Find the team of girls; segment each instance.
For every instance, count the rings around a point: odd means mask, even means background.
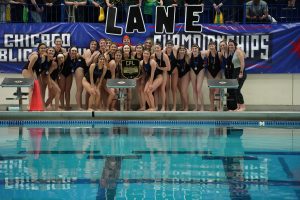
[[[135,78],[137,83],[136,94],[131,89],[127,89],[126,110],[132,110],[131,99],[138,99],[139,106],[139,110],[157,111],[158,110],[164,111],[169,109],[169,105],[173,105],[170,110],[177,111],[177,91],[179,91],[182,108],[182,111],[189,111],[189,85],[192,84],[194,111],[204,111],[204,106],[202,86],[205,76],[209,79],[221,79],[223,68],[226,78],[237,78],[240,86],[234,93],[238,105],[232,110],[241,111],[245,110],[243,95],[241,93],[241,88],[246,78],[244,58],[245,60],[245,54],[231,39],[227,44],[226,40],[219,43],[220,51],[217,50],[217,44],[210,40],[207,51],[194,44],[189,50],[183,46],[175,47],[172,41],[168,41],[163,48],[160,43],[153,44],[151,39],[147,38],[143,44],[132,45],[129,36],[123,37],[123,45],[118,45],[110,40],[103,39],[91,41],[88,48],[80,55],[76,47],[71,47],[67,52],[62,46],[62,42],[60,38],[55,39],[55,47],[48,47],[42,43],[38,46],[38,51],[30,54],[28,63],[24,67],[22,73],[24,77],[37,79],[41,86],[41,92],[45,108],[56,110],[70,110],[71,90],[74,76],[76,87],[76,95],[75,95],[77,110],[116,110],[116,102],[118,90],[113,88],[108,88],[106,84],[108,79],[124,78],[122,75],[122,60],[135,59],[140,61],[139,67],[140,75]],[[210,89],[209,93],[210,105],[210,112],[220,108],[220,104],[215,105],[215,95],[220,92],[216,89]],[[86,95],[85,99],[86,105],[82,104],[83,92],[85,90]],[[45,94],[48,86],[48,97],[45,101]],[[135,94],[139,98],[133,98]],[[54,106],[51,104],[54,99]]]

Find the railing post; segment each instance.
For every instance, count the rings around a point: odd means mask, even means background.
[[[246,2],[244,2],[243,5],[243,24],[246,24],[246,11],[247,5],[246,7]]]
[[[63,22],[64,22],[65,16],[65,5],[63,1],[64,0],[61,0],[61,5],[60,3],[61,7],[60,5],[61,13],[61,17],[60,21]]]

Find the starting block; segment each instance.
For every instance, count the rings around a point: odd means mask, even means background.
[[[125,89],[134,88],[136,85],[136,80],[134,79],[108,79],[107,82],[107,87],[110,88],[120,89],[118,98],[120,101],[120,111],[124,111],[125,94],[124,91]]]
[[[33,79],[25,78],[4,78],[3,82],[1,84],[2,87],[16,87],[17,89],[17,91],[12,94],[16,97],[10,98],[5,98],[8,100],[18,100],[19,104],[18,107],[14,106],[14,107],[12,106],[8,107],[7,110],[12,111],[21,111],[22,109],[22,101],[27,98],[24,98],[22,97],[28,95],[28,93],[25,93],[21,91],[21,88],[24,87],[32,87],[33,85]]]
[[[224,90],[227,89],[237,89],[239,86],[238,81],[235,79],[209,79],[208,82],[208,87],[211,88],[215,88],[220,89],[219,102],[220,100],[220,108],[222,112],[224,109],[224,100],[225,102],[227,97]]]

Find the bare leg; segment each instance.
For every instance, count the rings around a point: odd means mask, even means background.
[[[157,110],[156,107],[154,98],[153,93],[162,83],[163,82],[163,78],[162,75],[158,75],[156,79],[153,82],[152,87],[149,87],[149,82],[146,83],[145,90],[145,94],[147,101],[149,105],[149,110],[152,111]]]
[[[127,110],[126,108],[127,111],[131,111],[131,107],[132,93],[132,89],[129,88],[125,90],[127,90]]]
[[[166,84],[166,103],[165,106],[167,111],[169,108],[169,102],[170,100],[169,99],[171,87],[171,77],[168,73]]]
[[[61,108],[64,109],[64,105],[65,107],[64,102],[65,91],[66,85],[66,79],[63,75],[59,75],[58,82],[59,87],[61,92],[60,94],[60,98]]]
[[[189,73],[185,74],[181,79],[181,91],[183,99],[183,109],[184,111],[188,111],[189,102],[188,97],[188,87],[190,82],[190,78]]]
[[[190,76],[192,85],[193,93],[193,98],[195,107],[193,111],[197,111],[198,109],[198,101],[197,86],[197,76],[193,70],[190,71]]]
[[[197,84],[196,82],[197,87],[198,103],[197,101],[198,105],[200,102],[200,111],[204,111],[204,105],[203,92],[202,90],[203,82],[205,75],[205,70],[203,70],[205,69],[201,70],[197,76]]]
[[[83,91],[82,80],[84,76],[83,69],[81,68],[77,68],[75,72],[76,88],[77,88],[76,93],[76,98],[77,108],[80,110],[84,109],[82,107],[82,93]]]
[[[71,108],[70,103],[70,94],[73,81],[73,77],[72,74],[70,75],[66,78],[65,92],[66,108],[68,110],[72,109]]]
[[[166,104],[166,90],[167,76],[168,76],[167,72],[163,72],[163,81],[160,87],[160,91],[162,100],[162,106],[161,111],[165,111],[166,109],[165,110],[166,106],[165,108]]]
[[[30,108],[33,91],[33,89],[34,88],[30,87],[28,93],[28,98],[29,102],[27,108],[28,111]],[[35,77],[32,77],[32,74],[28,71],[30,70],[24,69],[22,72],[22,76],[25,78],[29,78],[33,79]]]
[[[175,68],[171,76],[171,84],[172,96],[172,100],[173,106],[172,111],[176,111],[177,101],[177,93],[178,77],[178,72],[177,68]]]
[[[214,89],[209,89],[209,93],[210,105],[210,111],[214,111],[215,110],[214,99]],[[210,73],[208,71],[207,73],[207,80],[212,79],[214,79]]]
[[[144,87],[144,77],[140,78],[137,82],[137,89],[139,100],[139,106],[140,106],[139,110],[141,111],[145,110],[145,102]]]

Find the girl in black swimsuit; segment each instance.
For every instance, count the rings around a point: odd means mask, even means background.
[[[188,89],[190,82],[190,76],[189,72],[190,70],[189,61],[186,48],[184,46],[180,46],[178,49],[177,58],[177,65],[179,77],[178,85],[180,93],[181,98],[181,102],[183,105],[182,111],[188,111],[189,102],[188,97]]]
[[[115,58],[109,62],[109,65],[108,70],[105,77],[108,79],[112,79],[119,78],[121,77],[121,73],[122,57],[122,51],[120,50],[116,50],[115,54]],[[116,111],[115,104],[117,102],[113,101],[116,95],[116,89],[112,88],[107,88],[106,84],[103,86],[108,95],[107,101],[105,105],[106,105],[106,110],[109,110]]]
[[[140,106],[139,111],[144,111],[145,109],[145,99],[144,92],[145,82],[145,78],[142,74],[136,81],[137,91],[138,92],[139,106]],[[139,61],[143,60],[143,45],[141,44],[139,44],[135,46],[135,52],[133,52],[133,58],[139,60]]]
[[[216,44],[214,41],[210,41],[209,44],[209,49],[206,54],[207,60],[207,79],[220,79],[221,77],[221,61],[220,63],[221,57],[221,53],[216,51]],[[210,87],[209,91],[210,107],[210,111],[214,111],[215,109],[214,98],[215,100],[215,94],[217,94],[219,93],[219,89],[214,89],[216,88],[211,89]],[[217,109],[220,110],[220,104],[219,104]]]
[[[69,93],[67,94],[69,95],[72,84],[72,76],[74,73],[76,85],[76,101],[78,110],[83,110],[82,105],[82,93],[83,91],[82,80],[87,69],[86,63],[84,58],[80,56],[78,56],[78,52],[76,47],[72,47],[69,51],[69,53],[66,59],[64,64],[64,68],[62,71],[62,73],[69,82],[65,84],[71,87],[66,88],[65,93]],[[69,106],[69,99],[66,99],[66,104],[68,108]]]
[[[171,68],[169,58],[167,55],[168,54],[163,53],[161,44],[157,43],[154,47],[154,53],[152,56],[155,60],[157,64],[157,68],[156,69],[155,74],[162,74],[163,76],[163,82],[160,87],[160,94],[162,101],[161,100],[162,106],[161,111],[165,111],[167,109],[165,108],[166,102],[166,91],[167,73]],[[158,101],[159,100],[155,101],[156,105],[157,108],[158,106]],[[154,95],[158,95],[157,93]],[[155,98],[158,99],[158,97]]]
[[[98,62],[91,65],[88,72],[85,75],[85,76],[82,81],[83,86],[85,90],[89,93],[88,110],[98,109],[99,107],[101,97],[100,92],[100,88],[103,82],[104,77],[107,70],[107,64],[106,60],[104,56],[100,54],[98,58]]]
[[[55,46],[54,45],[55,52],[54,57],[56,58],[59,53],[65,53],[67,52],[65,48],[62,47],[62,39],[59,37],[55,38],[55,42],[54,40]]]
[[[167,41],[166,46],[165,52],[168,56],[170,61],[171,68],[168,72],[166,88],[166,107],[168,110],[168,106],[169,102],[168,99],[170,91],[171,89],[172,93],[172,102],[173,104],[172,111],[176,111],[177,97],[177,93],[178,75],[178,71],[176,58],[177,52],[175,48],[174,47],[173,41]]]
[[[195,107],[194,111],[204,111],[204,104],[202,88],[205,75],[205,61],[204,63],[205,57],[205,52],[200,50],[200,47],[197,45],[192,45],[192,51],[190,59],[190,66],[191,70],[190,71],[190,75],[193,91],[193,95]]]
[[[144,50],[143,55],[143,59],[140,63],[143,69],[143,71],[145,75],[145,80],[146,82],[144,91],[145,95],[145,98],[149,106],[149,109],[146,111],[156,111],[156,105],[155,100],[153,94],[163,83],[163,75],[160,73],[156,73],[157,66],[158,66],[155,60],[154,59],[150,59],[150,55],[151,55],[149,50]]]
[[[50,79],[48,79],[48,87],[49,95],[47,101],[46,99],[45,107],[48,109],[52,110],[52,108],[48,108],[48,107],[52,102],[54,98],[55,100],[55,106],[54,110],[59,110],[59,103],[61,91],[57,83],[58,78],[59,74],[59,70],[57,64],[58,63],[54,61],[55,49],[53,48],[48,48],[47,51],[47,58],[49,65],[49,69],[48,76],[50,76]],[[60,53],[55,56],[64,56],[62,55],[64,54]]]
[[[23,68],[22,72],[22,76],[25,78],[37,79],[39,82],[40,86],[42,86],[42,83],[40,75],[43,70],[43,64],[45,61],[47,52],[46,51],[47,47],[46,44],[42,43],[41,42],[38,46],[38,52],[33,52],[33,53],[29,55],[29,57],[28,61]],[[28,110],[31,103],[32,95],[33,90],[30,87],[28,97],[29,99]]]
[[[118,48],[116,43],[112,43],[110,46],[110,47],[109,51],[108,51],[104,54],[106,59],[108,63],[112,60],[114,60],[115,54],[115,53]]]

